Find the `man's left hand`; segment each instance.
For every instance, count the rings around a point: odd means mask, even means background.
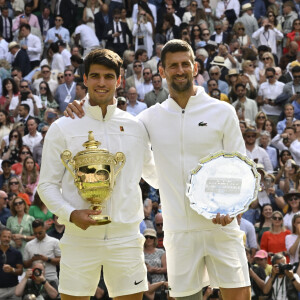
[[[231,223],[234,218],[229,216],[228,213],[225,217],[225,215],[220,215],[220,213],[218,213],[216,217],[212,219],[212,222],[215,224],[222,224],[220,225],[225,226]]]

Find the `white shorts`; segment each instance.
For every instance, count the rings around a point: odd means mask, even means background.
[[[66,243],[62,240],[60,243],[61,253],[60,269],[59,292],[64,294],[76,296],[94,296],[97,287],[100,279],[101,266],[103,266],[104,278],[110,297],[114,297],[133,294],[148,290],[147,272],[144,260],[143,245],[144,247],[144,237],[141,236],[136,239],[120,244],[108,244],[89,246],[85,245],[84,241],[72,243]]]
[[[167,262],[168,280],[170,288],[170,295],[173,297],[183,297],[192,295],[198,292],[204,287],[210,284],[213,287],[233,288],[250,286],[249,272],[247,260],[243,243],[243,232],[237,229],[222,227],[218,227],[212,230],[207,230],[187,232],[165,232],[164,239],[164,244],[166,251]]]

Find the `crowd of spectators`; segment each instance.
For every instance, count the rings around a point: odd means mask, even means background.
[[[0,186],[0,299],[38,299],[59,299],[58,286],[60,252],[58,241],[63,235],[64,227],[43,203],[36,192],[42,159],[43,142],[50,125],[62,115],[69,102],[85,99],[87,92],[83,79],[84,70],[83,59],[94,48],[106,48],[116,51],[123,59],[120,85],[116,91],[117,107],[135,116],[145,109],[168,98],[167,82],[159,73],[161,48],[170,39],[183,39],[190,44],[195,53],[197,72],[194,77],[194,84],[203,87],[210,96],[226,102],[235,108],[245,142],[248,157],[254,160],[261,175],[261,187],[257,198],[239,220],[240,227],[245,233],[245,249],[248,257],[253,299],[299,299],[300,283],[299,253],[300,249],[300,25],[300,1],[260,0],[249,1],[229,0],[143,0],[133,1],[107,0],[0,0],[0,157],[1,161]],[[168,288],[165,250],[163,244],[163,221],[158,192],[141,180],[145,218],[140,227],[145,237],[144,254],[148,271],[149,291],[144,295],[144,299],[166,299]],[[105,299],[109,298],[102,275],[94,299]],[[222,299],[218,290],[208,287],[203,290],[203,299]]]

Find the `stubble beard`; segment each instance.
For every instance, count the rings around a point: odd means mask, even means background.
[[[173,80],[171,83],[171,86],[175,91],[180,92],[184,92],[190,89],[192,85],[192,81],[188,78],[186,79],[188,79],[186,83],[187,84],[181,85],[176,84]]]

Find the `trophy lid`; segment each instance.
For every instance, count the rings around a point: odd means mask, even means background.
[[[101,142],[95,140],[93,131],[89,131],[88,134],[88,141],[84,142],[82,146],[86,148],[86,150],[81,151],[77,154],[86,154],[92,152],[100,152],[103,154],[109,153],[108,150],[104,149],[99,149],[98,146],[101,145]]]

